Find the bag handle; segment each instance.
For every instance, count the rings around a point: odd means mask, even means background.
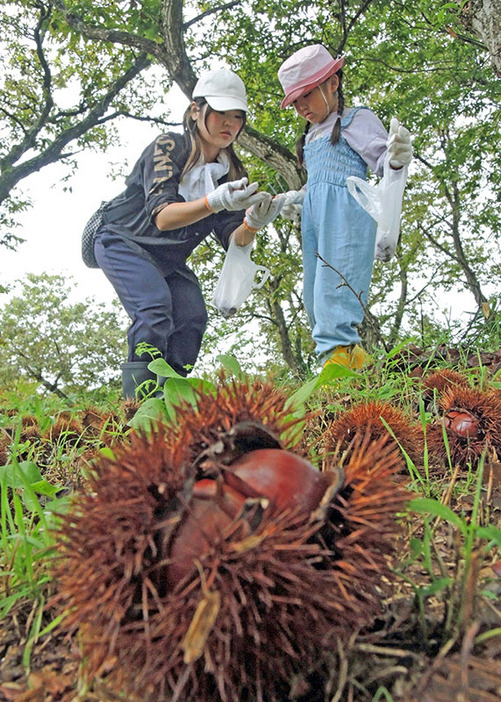
[[[378,196],[377,188],[366,181],[355,176],[349,176],[347,179],[347,187],[349,192],[362,207],[372,216],[378,214],[378,210],[374,203],[374,197]]]
[[[263,276],[259,283],[254,282],[254,283],[253,287],[256,289],[260,289],[265,284],[268,279],[270,275],[270,271],[269,269],[265,267],[260,265],[256,265],[255,270],[256,274],[259,271],[263,273]]]

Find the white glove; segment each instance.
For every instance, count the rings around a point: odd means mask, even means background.
[[[387,142],[387,146],[390,166],[397,169],[407,165],[411,162],[413,154],[409,130],[401,125],[395,117],[391,119],[389,137]]]
[[[284,194],[285,198],[283,207],[281,211],[281,216],[285,219],[289,219],[296,223],[300,221],[302,212],[303,203],[306,192],[304,188],[300,190],[294,190],[288,191]]]
[[[244,177],[239,180],[225,183],[219,186],[213,191],[206,196],[206,205],[214,212],[219,212],[222,210],[236,211],[245,209],[268,198],[268,194],[263,192],[257,192],[258,187],[258,183],[253,183],[248,186],[248,179]]]
[[[284,202],[284,195],[279,195],[273,198],[267,192],[268,198],[257,204],[255,204],[247,210],[244,220],[251,229],[260,229],[273,221],[278,215],[282,209]]]

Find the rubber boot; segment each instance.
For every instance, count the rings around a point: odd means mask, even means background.
[[[331,364],[337,364],[346,367],[350,368],[351,350],[351,346],[337,346],[332,353],[328,358],[323,365],[325,367]]]
[[[325,362],[323,365],[325,367],[330,364],[336,364],[355,370],[359,370],[366,364],[370,363],[371,357],[358,345],[356,344],[352,346],[339,346],[335,348],[333,352]]]
[[[122,387],[123,397],[125,400],[130,399],[138,400],[147,395],[153,390],[154,385],[157,381],[157,375],[147,369],[149,362],[138,361],[136,362],[127,362],[121,365],[122,373]],[[146,381],[153,381],[146,384],[137,393],[137,388]]]
[[[370,356],[363,348],[356,344],[352,348],[350,359],[350,367],[354,370],[358,370],[362,369],[365,365],[369,364],[372,360]]]

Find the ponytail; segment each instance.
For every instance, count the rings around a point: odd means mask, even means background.
[[[299,167],[303,167],[304,157],[304,149],[305,139],[308,132],[310,128],[310,123],[306,121],[306,125],[303,133],[300,139],[296,143],[295,148],[298,165]]]
[[[330,144],[333,145],[337,144],[340,138],[341,134],[341,118],[344,108],[344,96],[342,88],[342,68],[337,73],[339,80],[337,91],[338,97],[338,108],[337,110],[338,118],[335,122],[331,133],[330,140]]]

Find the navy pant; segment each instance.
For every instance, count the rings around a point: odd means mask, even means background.
[[[188,373],[185,366],[194,366],[199,353],[208,318],[204,299],[196,276],[185,264],[160,262],[156,265],[136,251],[117,235],[101,231],[96,238],[94,247],[95,257],[100,267],[113,286],[131,321],[128,331],[128,361],[150,360],[149,355],[137,356],[136,349],[138,342],[146,342],[159,350],[163,358],[179,373],[184,376]]]

